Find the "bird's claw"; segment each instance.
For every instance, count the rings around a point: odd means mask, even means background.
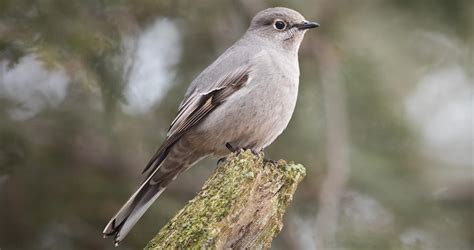
[[[276,164],[279,162],[274,160],[268,159],[264,159],[266,158],[263,159],[264,163],[268,163],[276,165]]]
[[[217,162],[218,165],[224,162],[227,158],[225,157],[221,157],[223,158],[219,158]]]
[[[260,156],[260,152],[255,149],[250,149],[250,150],[252,153],[253,154],[256,156]]]
[[[236,153],[238,155],[242,152],[249,149],[253,155],[254,154],[256,156],[260,156],[260,155],[263,150],[259,150],[252,148],[238,148],[232,145],[231,143],[227,142],[225,145],[228,150],[233,153]]]

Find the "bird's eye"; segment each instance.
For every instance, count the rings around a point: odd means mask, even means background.
[[[286,23],[283,21],[279,19],[277,19],[274,23],[274,27],[278,30],[282,30],[286,28]]]

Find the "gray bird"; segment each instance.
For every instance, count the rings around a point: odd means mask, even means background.
[[[163,143],[148,163],[143,172],[148,172],[147,177],[143,183],[109,222],[103,232],[104,236],[113,236],[116,245],[123,239],[144,213],[172,181],[180,174],[202,159],[209,156],[222,157],[237,149],[250,149],[254,152],[260,152],[275,140],[287,126],[293,113],[297,98],[299,79],[298,51],[306,30],[318,27],[317,23],[308,21],[298,12],[287,8],[277,7],[261,11],[252,20],[250,26],[244,35],[201,73],[190,85],[179,107],[177,116],[173,121]]]

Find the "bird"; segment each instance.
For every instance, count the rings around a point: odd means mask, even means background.
[[[299,12],[285,7],[275,7],[260,11],[253,17],[247,30],[241,37],[193,80],[187,90],[163,142],[144,169],[145,179],[136,191],[111,219],[103,231],[104,237],[112,237],[116,246],[121,242],[146,211],[173,180],[196,163],[207,157],[224,157],[230,153],[243,149],[249,149],[255,153],[261,152],[275,140],[287,127],[296,106],[300,73],[298,58],[298,51],[306,31],[320,26],[315,22],[307,21]]]

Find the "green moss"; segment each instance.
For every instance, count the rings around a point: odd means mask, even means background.
[[[145,249],[182,248],[214,248],[226,227],[222,222],[226,218],[243,210],[247,204],[251,191],[254,186],[256,178],[261,178],[260,183],[278,183],[282,184],[278,194],[278,200],[277,211],[259,236],[263,246],[268,247],[274,235],[280,231],[282,226],[281,219],[288,204],[291,200],[297,184],[301,181],[305,174],[305,170],[301,165],[289,164],[281,160],[275,164],[263,160],[263,155],[255,156],[249,151],[244,151],[239,154],[232,154],[219,166],[211,177],[205,184],[200,193],[193,199],[168,223],[160,231],[147,245]]]

